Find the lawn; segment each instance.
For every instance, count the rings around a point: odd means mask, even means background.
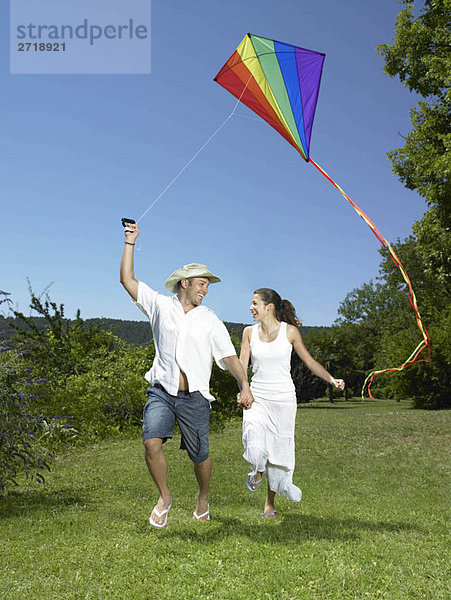
[[[240,423],[236,420],[211,436],[211,454],[214,464],[211,491],[211,522],[195,523],[190,516],[195,507],[196,487],[189,460],[178,448],[178,438],[166,444],[173,503],[166,529],[150,529],[147,520],[157,495],[144,465],[141,439],[119,439],[68,452],[55,460],[45,488],[24,482],[0,503],[1,550],[0,567],[0,596],[2,600],[93,599],[149,600],[158,599],[274,599],[281,600],[400,599],[437,600],[450,598],[449,575],[449,439],[451,412],[413,411],[408,402],[376,401],[308,405],[297,410],[295,482],[303,489],[303,500],[296,504],[280,498],[277,519],[262,519],[264,489],[251,494],[246,487],[247,465],[241,457]]]

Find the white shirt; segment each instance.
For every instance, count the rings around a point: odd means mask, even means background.
[[[151,368],[144,376],[151,384],[160,383],[171,396],[178,393],[180,370],[186,374],[190,392],[198,391],[209,400],[215,400],[210,393],[209,387],[213,358],[221,369],[226,370],[223,359],[236,354],[227,329],[213,311],[203,306],[198,306],[185,313],[177,296],[165,296],[153,290],[143,282],[138,281],[138,297],[135,303],[149,317],[155,344],[155,358]]]

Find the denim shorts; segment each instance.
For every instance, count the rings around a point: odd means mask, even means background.
[[[160,438],[165,442],[168,438],[172,438],[176,419],[181,431],[181,443],[180,448],[187,450],[190,459],[197,464],[203,462],[208,458],[209,446],[209,424],[210,402],[199,392],[179,391],[176,396],[170,395],[161,385],[157,384],[147,389],[148,398],[143,411],[143,442],[152,438]]]

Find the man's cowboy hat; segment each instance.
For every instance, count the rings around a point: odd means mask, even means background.
[[[177,285],[182,279],[187,279],[195,277],[201,277],[208,278],[210,283],[216,283],[221,281],[221,279],[210,272],[205,264],[192,263],[182,267],[171,274],[165,283],[165,288],[174,293],[178,292]]]

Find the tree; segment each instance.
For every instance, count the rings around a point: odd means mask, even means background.
[[[451,388],[451,305],[447,291],[424,267],[423,257],[418,252],[418,244],[412,236],[402,243],[398,242],[395,248],[410,276],[417,298],[423,320],[429,330],[431,342],[431,362],[420,363],[394,375],[385,378],[387,392],[392,396],[413,398],[417,407],[426,408],[445,408],[451,406],[451,398],[449,392]],[[410,306],[405,300],[393,309],[395,320],[390,327],[383,332],[380,338],[380,344],[375,355],[375,361],[379,364],[401,364],[419,341],[419,332]],[[389,291],[395,295],[397,289],[405,296],[404,286],[400,286],[398,270],[390,259],[386,251],[382,251],[383,259],[380,265],[380,273]],[[425,360],[427,355],[424,349],[420,357]]]
[[[435,280],[437,288],[442,288],[444,294],[449,298],[451,295],[451,243],[450,228],[441,221],[438,210],[433,206],[424,216],[420,221],[414,223],[413,228],[417,241],[416,251],[421,260],[424,272],[429,278]]]
[[[351,372],[357,375],[361,368],[367,372],[401,365],[422,339],[411,307],[407,299],[407,292],[397,269],[386,250],[381,249],[382,259],[377,283],[364,284],[361,288],[352,291],[340,305],[339,334],[343,340],[342,344],[346,346],[353,365]],[[394,245],[394,249],[408,272],[415,290],[423,319],[429,330],[432,348],[432,359],[430,363],[421,363],[411,366],[400,372],[377,376],[372,393],[396,398],[413,398],[417,407],[426,408],[449,408],[451,401],[449,390],[451,386],[451,313],[449,299],[444,290],[423,270],[421,257],[416,251],[417,245],[416,240],[413,236]],[[424,349],[420,358],[426,359],[427,355]]]
[[[408,263],[416,271],[414,284],[423,318],[430,331],[432,343],[432,363],[407,370],[391,380],[400,393],[414,395],[418,406],[437,407],[449,406],[449,381],[447,377],[451,364],[451,349],[446,341],[450,331],[451,295],[451,194],[449,153],[451,142],[451,31],[449,25],[451,18],[451,0],[425,0],[417,17],[414,17],[414,0],[401,0],[406,7],[398,14],[393,44],[378,45],[378,51],[385,59],[385,71],[390,77],[398,76],[404,85],[421,96],[416,108],[411,109],[412,128],[402,148],[388,153],[393,169],[407,188],[417,191],[427,202],[429,209],[421,220],[413,225],[414,243],[407,241],[402,250],[408,251]],[[406,340],[412,336],[412,327],[402,331],[399,327],[394,336],[383,335],[383,351],[378,352],[379,360],[384,353],[398,355],[406,345]],[[380,266],[390,290],[394,289],[391,267],[387,261]]]
[[[416,108],[411,109],[412,130],[407,136],[403,147],[388,153],[393,169],[407,188],[417,191],[426,201],[430,208],[423,219],[416,223],[413,228],[418,244],[418,252],[423,260],[424,269],[451,293],[451,185],[450,181],[451,111],[451,94],[450,90],[451,72],[451,31],[449,25],[451,17],[451,0],[426,0],[418,18],[414,18],[414,0],[402,0],[407,5],[398,15],[393,45],[386,44],[378,46],[378,51],[385,59],[385,71],[390,77],[398,76],[404,85],[422,96]]]
[[[451,201],[449,152],[451,136],[450,126],[451,34],[449,26],[451,15],[451,0],[425,0],[423,8],[417,18],[413,18],[414,6],[413,0],[402,0],[407,6],[397,15],[396,32],[393,45],[386,44],[378,46],[378,51],[385,59],[385,72],[392,77],[398,75],[403,84],[426,99],[418,102],[418,108],[411,111],[412,130],[407,137],[404,147],[389,154],[394,170],[409,189],[415,190],[424,197],[430,206],[435,206],[441,210],[441,219],[446,219],[449,225]]]

